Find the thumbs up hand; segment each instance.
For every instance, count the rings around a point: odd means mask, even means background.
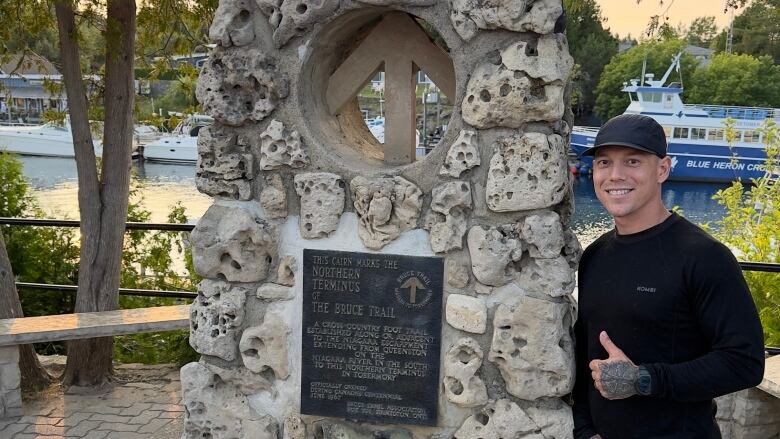
[[[602,331],[599,336],[599,340],[609,356],[606,360],[594,360],[589,363],[590,368],[595,387],[603,397],[610,400],[623,399],[636,394],[635,383],[637,379],[639,368],[614,344],[605,331]]]

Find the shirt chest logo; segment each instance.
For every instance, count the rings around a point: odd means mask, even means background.
[[[640,293],[655,293],[657,289],[656,287],[652,287],[640,285],[636,287],[636,291]]]

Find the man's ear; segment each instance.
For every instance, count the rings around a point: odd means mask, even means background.
[[[662,183],[666,181],[669,177],[672,165],[671,163],[671,159],[668,155],[665,157],[660,159],[658,166],[658,183]]]

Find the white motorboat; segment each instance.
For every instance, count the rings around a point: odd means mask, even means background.
[[[200,129],[213,123],[213,118],[203,115],[191,115],[178,124],[172,132],[146,144],[143,150],[144,160],[163,162],[188,163],[195,164],[198,158],[197,149],[197,136]]]
[[[24,155],[60,157],[75,157],[70,123],[67,117],[61,125],[52,122],[41,125],[21,125],[0,126],[0,149],[9,152]],[[93,140],[96,156],[102,156],[102,144],[99,136],[95,136]]]

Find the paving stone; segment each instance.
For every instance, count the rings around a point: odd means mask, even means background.
[[[98,428],[99,430],[103,430],[121,432],[134,432],[138,430],[140,426],[137,424],[130,424],[119,422],[108,422],[101,424]]]
[[[70,427],[65,430],[65,437],[80,437],[84,436],[89,432],[96,429],[97,427],[101,425],[102,421],[84,420],[74,427]]]
[[[66,427],[72,427],[76,426],[83,421],[89,418],[94,415],[91,413],[79,412],[75,412],[69,414],[62,419],[58,425]]]
[[[160,419],[175,419],[179,418],[183,416],[183,412],[161,412],[159,416]]]
[[[86,435],[81,439],[103,439],[107,436],[109,432],[108,431],[92,430]]]
[[[153,419],[145,425],[139,428],[138,433],[153,433],[158,431],[168,424],[174,421],[167,419]]]
[[[153,405],[149,403],[136,403],[131,406],[121,411],[118,415],[125,416],[137,416],[146,410],[148,410]]]
[[[85,410],[96,414],[115,415],[119,414],[123,408],[113,407],[102,405],[94,405],[89,407]]]
[[[179,404],[152,404],[149,410],[154,410],[172,412],[184,412],[184,407]]]
[[[11,437],[15,437],[14,435],[26,429],[30,424],[22,423],[12,423],[7,425],[2,429],[0,429],[0,437],[5,438]]]
[[[126,423],[132,418],[129,416],[110,415],[97,413],[93,415],[88,419],[93,420],[114,423]]]
[[[109,433],[106,437],[106,439],[147,439],[149,435],[130,432],[121,432],[115,431]]]
[[[160,411],[152,411],[148,410],[141,413],[137,416],[132,417],[127,423],[134,424],[140,424],[142,425],[147,424],[151,421],[159,417],[161,413]]]
[[[64,432],[64,427],[60,426],[50,425],[37,425],[33,424],[28,426],[24,431],[24,433],[34,433],[40,435],[47,435],[62,436]]]

